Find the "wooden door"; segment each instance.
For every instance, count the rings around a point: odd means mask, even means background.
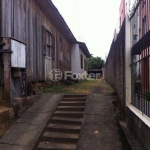
[[[48,57],[45,57],[45,81],[49,81],[50,80],[49,76],[50,72],[52,69],[52,59]]]

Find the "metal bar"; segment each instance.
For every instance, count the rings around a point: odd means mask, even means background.
[[[148,57],[148,90],[148,91],[150,95],[150,78],[149,80],[150,76],[149,75],[150,70],[149,66],[150,67],[149,63],[150,63],[149,59],[150,59],[150,57]],[[150,4],[149,0],[147,0],[147,14],[148,18],[147,16],[148,20],[147,23],[148,21],[148,31],[149,29],[149,15],[150,5],[148,4]],[[149,104],[150,106],[149,101],[148,99],[148,110],[147,115],[150,116],[149,111]],[[148,47],[148,55],[149,56],[150,47]],[[149,36],[148,38],[148,42],[150,40]]]
[[[148,70],[149,66],[148,61],[148,56],[146,59],[146,102],[145,100],[146,106],[146,110],[145,114],[148,115],[147,112],[148,112],[147,107],[148,109],[148,103],[147,102],[149,98],[149,94],[148,87],[149,86],[148,79]],[[148,18],[149,20],[148,15],[148,6],[147,8],[148,5],[147,0],[145,2],[145,9],[146,15],[145,13],[146,19],[146,32],[148,32]],[[148,46],[146,49],[146,57],[148,54]],[[148,37],[145,38],[147,38],[146,41],[148,40]]]
[[[137,63],[138,63],[146,58],[149,58],[150,56],[150,54],[144,58],[141,59],[129,65],[131,66]]]

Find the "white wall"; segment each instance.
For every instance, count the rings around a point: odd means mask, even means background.
[[[84,73],[85,72],[84,67],[85,63],[84,65],[84,59],[86,59],[86,56],[85,55],[79,47],[79,44],[73,44],[71,47],[71,68],[73,73]],[[83,69],[81,69],[81,53],[83,57]]]
[[[83,56],[83,68],[81,70],[81,59],[80,60],[79,73],[83,73],[87,70],[84,70],[84,65],[85,67],[84,60],[85,59],[87,59],[85,55],[81,49],[79,49],[80,55],[79,57],[81,58],[81,55]]]
[[[71,69],[73,73],[75,73],[79,71],[80,62],[80,58],[79,55],[80,57],[79,50],[79,45],[77,44],[72,44],[71,49]]]

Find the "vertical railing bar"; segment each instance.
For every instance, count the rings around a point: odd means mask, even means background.
[[[140,109],[141,97],[142,92],[141,91],[142,87],[141,86],[141,73],[140,69],[141,65],[141,60],[139,63],[139,73],[140,77],[139,80],[140,86],[139,93],[139,97],[138,101],[139,105],[139,109]],[[140,54],[139,56],[139,61],[140,59]]]
[[[149,65],[148,60],[149,58],[148,57],[146,58],[147,68],[147,94],[146,107],[146,114],[148,117],[148,107],[149,93],[149,75],[148,77],[149,71],[148,73],[149,69]],[[149,47],[147,41],[148,43],[148,25],[149,27],[148,18],[149,20],[148,15],[148,0],[146,0],[146,4],[145,5],[147,6],[146,9],[147,7],[146,12],[146,28],[147,32],[146,41],[147,51],[147,55],[146,56],[148,56],[149,55],[148,50],[149,52]]]
[[[141,106],[141,110],[143,114],[143,108],[142,104],[143,106],[144,92],[144,72],[145,74],[143,64],[144,60],[143,58],[142,63],[142,69],[143,67],[142,72],[143,70],[142,79],[143,77],[142,81],[143,79],[142,83],[143,81],[142,85],[143,83],[142,88],[142,95]],[[143,11],[140,7],[141,13],[140,12],[141,20],[141,29],[142,27],[141,31],[142,29],[141,34],[141,39],[143,36]],[[141,49],[142,49],[142,45],[143,41],[139,44],[141,45]],[[142,59],[144,54],[144,53],[142,50],[141,54],[142,52]],[[139,6],[141,7],[142,4]],[[140,2],[142,3],[142,1]]]
[[[145,61],[146,65],[145,63],[146,67],[146,80],[145,78],[146,82],[146,96],[145,105],[146,103],[145,108],[145,113],[147,116],[147,103],[148,93],[147,89],[148,91],[147,82],[147,64],[148,66],[147,61],[147,45],[145,51],[146,49],[146,56]],[[145,5],[145,20],[146,28],[146,32],[147,34],[147,9],[146,5],[147,7],[146,3],[147,5],[147,1],[144,5]],[[147,43],[147,36],[146,34],[145,40],[145,46]]]
[[[142,104],[143,102],[142,107],[142,112],[145,113],[145,103],[146,95],[145,88],[146,90],[145,85],[145,71],[146,73],[145,68],[145,49],[143,49],[143,59],[144,57],[143,62],[144,66],[143,64],[144,72],[144,80],[143,78],[144,82],[144,92],[143,90],[144,96],[144,100],[142,100]],[[144,17],[143,19],[144,15],[144,11],[143,4],[142,5],[142,36],[143,38],[145,34],[144,31]],[[144,48],[145,42],[145,37],[142,43],[142,48]]]
[[[149,87],[150,89],[150,85],[149,80],[150,82],[149,75],[149,70],[150,72],[149,65],[149,50],[150,46],[149,48],[149,43],[148,44],[148,93],[150,93],[150,90]],[[149,32],[149,7],[150,9],[149,3],[150,5],[149,0],[147,0],[147,17],[148,15],[147,19],[148,17],[147,23],[148,21],[148,28],[147,26],[148,30],[148,34]],[[149,111],[149,99],[148,102],[148,116],[150,116]],[[149,40],[149,33],[148,36],[148,40],[147,41],[149,42],[150,38]]]

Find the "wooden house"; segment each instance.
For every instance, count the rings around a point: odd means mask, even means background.
[[[65,70],[70,71],[71,69],[71,45],[77,42],[74,36],[66,23],[61,15],[57,9],[53,4],[51,0],[0,0],[0,34],[1,38],[0,45],[1,46],[0,51],[0,98],[4,100],[4,105],[10,106],[13,98],[18,97],[25,97],[32,94],[34,83],[39,82],[45,82],[49,80],[49,73],[53,68],[57,68],[64,72]]]

